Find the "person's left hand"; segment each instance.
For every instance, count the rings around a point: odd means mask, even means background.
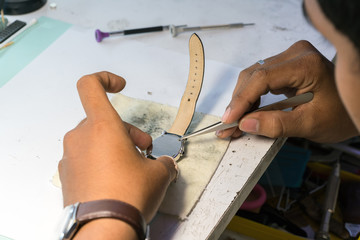
[[[330,143],[342,141],[359,134],[337,91],[334,75],[334,65],[327,59],[309,42],[303,40],[297,42],[281,53],[266,59],[262,64],[257,63],[244,70],[240,74],[230,102],[222,118],[223,123],[231,123],[241,119],[238,127],[221,131],[216,134],[222,138],[231,137],[239,137],[243,132],[275,138],[282,137],[299,137],[322,143]],[[314,95],[312,101],[298,106],[291,111],[259,111],[243,115],[253,107],[258,105],[260,96],[269,92],[276,94],[285,94],[287,98],[311,91]]]
[[[151,137],[137,128],[122,121],[120,117],[108,100],[106,92],[120,92],[124,87],[126,82],[123,78],[107,72],[102,72],[82,77],[77,85],[82,104],[87,116],[77,127],[66,134],[64,138],[64,152],[63,157],[59,164],[59,169],[65,206],[75,203],[101,199],[115,199],[128,203],[139,209],[148,223],[156,212],[171,181],[175,179],[177,172],[174,161],[169,157],[161,157],[156,160],[147,159],[137,151],[136,146],[143,150],[148,148],[152,143]]]

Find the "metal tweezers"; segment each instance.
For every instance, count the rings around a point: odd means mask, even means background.
[[[312,92],[308,92],[303,94],[302,94],[277,102],[271,104],[257,109],[253,111],[246,112],[244,115],[250,113],[261,111],[282,110],[300,105],[308,102],[312,100],[313,98],[313,94]],[[217,131],[219,130],[223,130],[238,126],[239,122],[239,121],[234,122],[229,124],[226,124],[220,121],[216,123],[215,123],[197,131],[185,135],[180,138],[180,140],[184,140],[195,136],[204,134]]]

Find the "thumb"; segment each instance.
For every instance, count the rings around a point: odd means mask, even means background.
[[[156,161],[161,162],[166,168],[168,170],[169,176],[170,181],[168,182],[176,181],[176,178],[177,180],[179,174],[179,170],[176,162],[172,157],[163,155],[157,158]]]
[[[242,119],[239,124],[240,131],[246,132],[252,134],[260,135],[272,138],[285,137],[290,137],[294,136],[301,137],[304,131],[303,127],[304,123],[304,116],[301,112],[296,109],[288,112],[280,111],[266,111],[249,114]]]

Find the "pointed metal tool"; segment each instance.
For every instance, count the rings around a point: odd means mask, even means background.
[[[313,93],[309,92],[299,95],[268,105],[246,113],[244,115],[249,113],[261,111],[282,110],[292,107],[298,106],[298,105],[306,103],[312,100],[313,98]],[[239,122],[240,121],[237,121],[233,123],[227,124],[223,123],[220,121],[197,131],[185,135],[180,138],[180,140],[188,139],[188,138],[216,131],[221,130],[227,129],[238,126]]]

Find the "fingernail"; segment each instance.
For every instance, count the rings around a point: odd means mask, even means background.
[[[164,164],[170,172],[171,176],[172,182],[176,182],[179,176],[180,172],[179,168],[177,163],[173,157],[163,155],[165,156],[159,156],[158,160]],[[174,172],[169,169],[173,169],[172,168],[174,167],[175,171],[175,176],[174,175],[173,176]],[[171,161],[165,160],[165,158],[170,159],[171,159]],[[174,166],[169,166],[169,164],[171,164]]]
[[[176,173],[174,174],[176,174],[174,178],[173,182],[176,183],[179,177],[180,171],[178,167],[178,165],[174,158],[171,157],[173,164],[174,164]]]
[[[251,133],[257,133],[259,130],[259,121],[257,119],[253,119],[249,118],[251,119],[245,119],[241,120],[240,125],[240,130],[244,132]]]
[[[231,111],[230,107],[227,107],[227,108],[221,119],[222,122],[226,122],[229,116]]]
[[[215,132],[216,136],[220,137],[223,133],[223,130],[218,130]]]

